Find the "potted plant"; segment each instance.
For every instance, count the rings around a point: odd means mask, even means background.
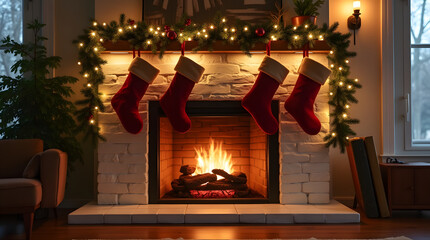
[[[299,26],[308,21],[309,22],[315,24],[316,24],[316,19],[319,14],[318,9],[324,2],[324,0],[293,0],[294,5],[294,9],[295,11],[298,16],[293,17],[292,20],[292,24],[295,26]]]

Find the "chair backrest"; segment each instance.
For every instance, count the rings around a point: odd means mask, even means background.
[[[14,139],[12,140],[0,140],[0,178],[18,178],[22,177],[23,172],[29,161],[34,155],[43,151],[43,141],[39,139]]]

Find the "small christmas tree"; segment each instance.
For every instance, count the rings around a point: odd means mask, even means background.
[[[61,57],[53,56],[48,57],[43,42],[46,38],[41,36],[40,32],[44,25],[35,20],[26,26],[33,31],[32,43],[19,43],[11,39],[9,36],[3,39],[0,46],[6,49],[4,53],[9,53],[20,57],[10,69],[17,77],[0,76],[0,138],[9,139],[22,139],[37,138],[43,140],[45,149],[52,148],[60,149],[68,154],[69,164],[68,171],[73,169],[71,163],[77,160],[82,160],[82,151],[79,143],[76,139],[76,125],[73,115],[76,111],[75,106],[67,99],[74,93],[69,85],[79,80],[70,76],[52,77],[48,77],[52,71],[60,66]]]

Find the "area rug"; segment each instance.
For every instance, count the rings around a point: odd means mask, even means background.
[[[255,240],[414,240],[412,239],[404,236],[400,236],[400,237],[379,238],[363,239],[355,239],[357,238],[351,239],[343,239],[345,238],[339,239],[320,239],[316,238],[298,239],[252,239]],[[165,238],[161,239],[120,239],[123,240],[186,240],[183,238],[174,238],[176,239],[170,238]],[[111,239],[72,239],[75,240],[113,240]],[[235,239],[238,240],[240,239]]]

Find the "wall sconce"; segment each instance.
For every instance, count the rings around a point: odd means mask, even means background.
[[[355,37],[355,30],[360,28],[361,26],[361,18],[358,16],[361,14],[360,11],[360,1],[353,1],[353,7],[354,13],[349,17],[347,21],[348,27],[349,29],[353,29],[354,31],[354,46],[356,42]]]

